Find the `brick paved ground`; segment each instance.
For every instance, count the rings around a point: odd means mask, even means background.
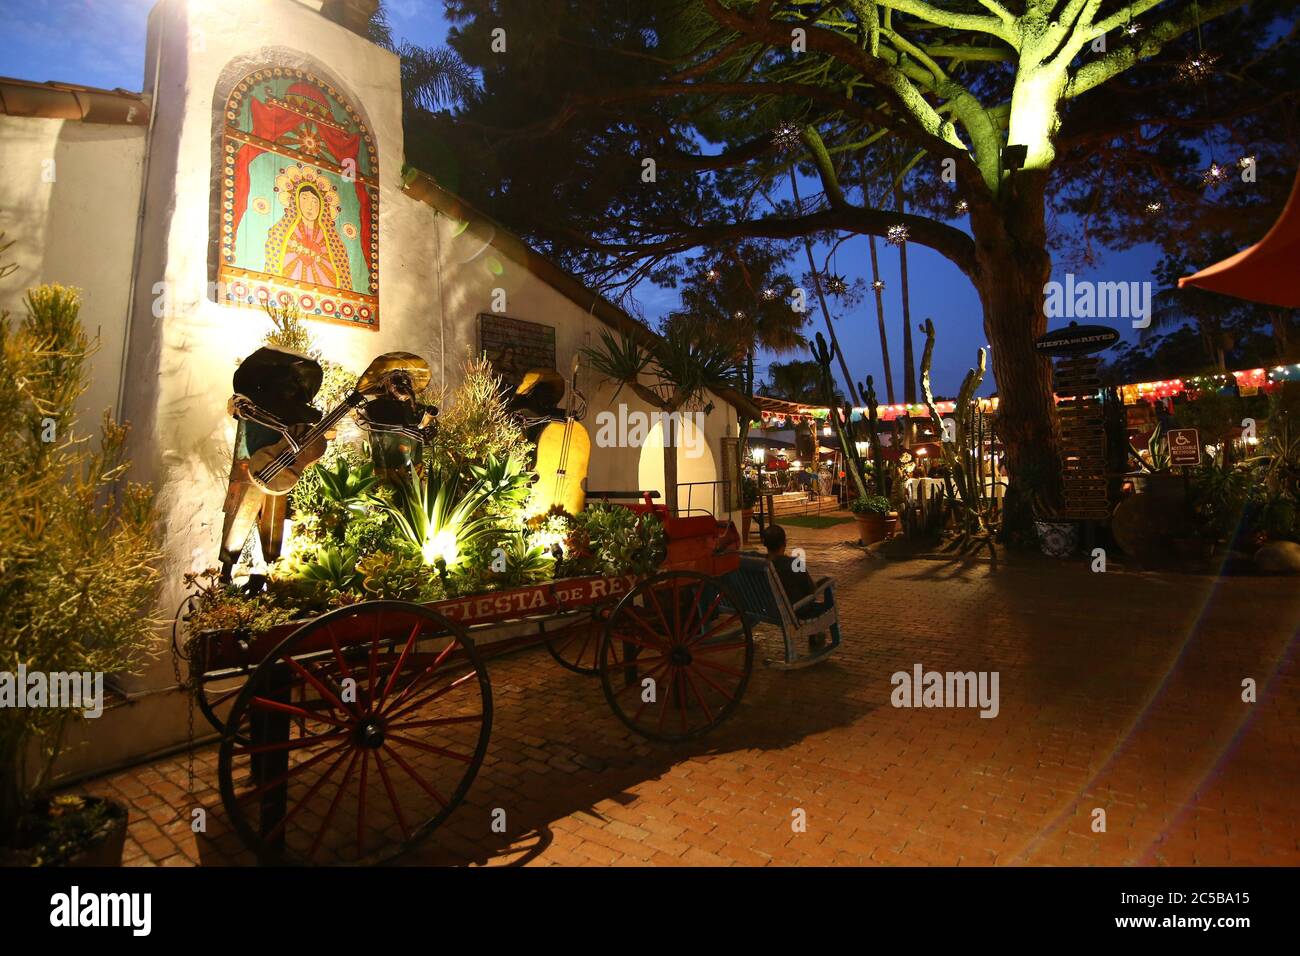
[[[1300,698],[1293,640],[1300,617],[1300,592],[1294,581],[1089,571],[1084,563],[954,563],[926,560],[889,563],[836,544],[853,526],[815,532],[792,529],[792,539],[808,545],[813,571],[837,575],[846,639],[837,658],[802,672],[757,669],[744,702],[730,722],[701,743],[670,748],[635,739],[608,711],[597,681],[562,671],[541,648],[500,658],[491,667],[496,709],[490,754],[465,804],[407,861],[418,864],[680,865],[847,864],[1300,864],[1296,807],[1300,791]],[[215,786],[215,749],[196,754],[197,792],[187,798],[184,756],[92,781],[85,789],[115,796],[133,808],[126,860],[135,865],[247,862],[239,842],[226,828]],[[998,670],[1001,713],[982,720],[974,710],[893,708],[889,675],[918,663],[935,670]],[[208,808],[209,832],[196,838],[190,831],[191,808]],[[1241,682],[1249,676],[1259,684],[1259,702],[1243,703]],[[491,832],[493,809],[505,809],[508,834]],[[1091,831],[1094,807],[1107,813],[1106,833]],[[794,810],[806,811],[807,832],[792,831]],[[773,634],[759,633],[767,654],[778,652]]]

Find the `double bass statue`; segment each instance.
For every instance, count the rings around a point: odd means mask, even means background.
[[[511,404],[524,420],[527,436],[536,443],[536,482],[531,491],[527,509],[528,514],[543,514],[557,507],[571,514],[579,513],[585,505],[585,484],[591,452],[591,439],[580,420],[586,413],[585,399],[577,387],[579,360],[575,354],[567,390],[564,379],[553,369],[534,369],[527,373],[515,392]],[[558,407],[562,395],[565,399],[563,408]]]

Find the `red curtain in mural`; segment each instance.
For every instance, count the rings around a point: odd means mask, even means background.
[[[310,123],[341,166],[351,159],[354,169],[359,170],[359,153],[361,137],[315,121],[312,117],[275,103],[267,104],[253,98],[249,102],[252,121],[251,134],[269,142],[276,142],[287,133]],[[265,151],[260,147],[243,144],[238,151],[235,161],[235,197],[249,196],[249,163]],[[370,246],[370,196],[358,177],[355,187],[360,207],[360,226],[363,254],[368,254]],[[236,209],[234,219],[234,227],[236,234],[244,209]]]

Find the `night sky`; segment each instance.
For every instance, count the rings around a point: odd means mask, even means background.
[[[34,81],[58,80],[108,88],[142,89],[146,16],[154,0],[0,0],[0,21],[6,26],[6,54],[0,73]],[[908,246],[913,324],[932,316],[938,329],[933,378],[936,394],[954,394],[966,370],[974,364],[976,348],[985,344],[977,293],[959,270],[938,254],[915,244]],[[837,317],[837,331],[856,378],[874,374],[882,401],[884,392],[874,299],[870,292],[856,309]],[[447,29],[438,0],[385,0],[395,37],[424,45],[441,44]],[[901,400],[902,325],[897,250],[879,240],[882,279],[886,282],[885,305],[891,352]],[[1147,281],[1159,254],[1151,246],[1105,256],[1094,268],[1076,276],[1107,281]],[[856,237],[839,246],[833,270],[848,277],[870,276],[866,237]],[[646,317],[658,317],[678,307],[677,292],[644,285],[636,291]],[[814,303],[808,334],[824,329],[823,318]],[[801,275],[805,261],[802,254],[788,265],[791,275]],[[918,363],[922,341],[918,332],[913,336]],[[981,394],[995,390],[990,373]],[[1064,269],[1059,267],[1053,277],[1064,281]],[[1122,329],[1130,339],[1136,335],[1131,329]],[[819,266],[826,251],[817,254]]]

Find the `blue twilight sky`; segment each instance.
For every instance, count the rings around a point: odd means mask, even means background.
[[[142,89],[146,17],[155,0],[0,0],[0,29],[7,41],[0,74],[37,81],[58,80],[106,88]],[[908,249],[913,325],[932,316],[938,329],[933,378],[936,394],[954,394],[965,372],[975,361],[975,350],[985,343],[978,299],[973,288],[957,268],[927,248],[913,244]],[[836,317],[836,328],[856,379],[874,374],[881,400],[886,399],[873,295],[868,294],[856,309]],[[385,0],[395,37],[424,45],[440,45],[447,33],[440,0]],[[902,325],[897,250],[879,241],[881,276],[886,281],[885,308],[890,350],[901,402]],[[1107,256],[1099,265],[1076,276],[1108,281],[1147,281],[1159,255],[1153,247]],[[870,275],[866,237],[855,237],[840,246],[833,266],[845,276]],[[678,293],[643,284],[636,293],[645,315],[653,319],[678,307]],[[813,301],[808,335],[825,328],[823,318]],[[788,264],[791,275],[802,275],[803,254]],[[922,344],[920,334],[913,334],[918,363]],[[994,391],[991,373],[981,393]],[[816,255],[819,266],[828,250],[822,248]],[[1059,266],[1054,277],[1063,281],[1065,269]],[[1121,328],[1130,339],[1137,333]],[[1062,318],[1051,325],[1067,324]]]

